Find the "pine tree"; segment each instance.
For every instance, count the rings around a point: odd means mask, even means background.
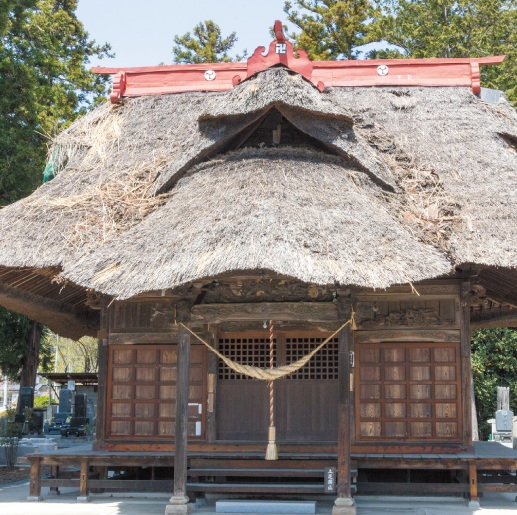
[[[284,10],[287,15],[287,19],[301,30],[301,33],[291,36],[294,47],[306,50],[311,60],[320,60],[355,59],[359,58],[361,52],[356,49],[369,41],[369,27],[368,20],[375,14],[373,6],[370,0],[295,0],[296,7],[304,10],[300,12],[294,9],[290,1],[285,2]]]
[[[507,54],[507,58],[503,64],[498,66],[481,67],[482,86],[504,90],[512,102],[517,103],[517,0],[379,0],[377,15],[372,27],[372,38],[379,41],[384,40],[400,48],[400,53],[378,51],[373,53],[368,57],[445,58],[464,58],[481,57]]]
[[[237,41],[236,32],[232,32],[229,36],[223,39],[221,33],[220,27],[212,21],[208,20],[200,23],[193,29],[193,37],[189,31],[181,37],[177,35],[174,38],[175,46],[173,47],[174,63],[179,64],[206,63],[233,62],[239,61],[247,57],[247,51],[245,50],[242,56],[237,55],[234,59],[227,54],[234,46]]]

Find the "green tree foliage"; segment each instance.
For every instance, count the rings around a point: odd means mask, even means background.
[[[285,2],[284,9],[288,20],[302,31],[292,36],[293,46],[306,50],[311,60],[317,60],[358,59],[361,53],[357,48],[368,42],[370,26],[367,21],[376,14],[370,0],[295,0],[295,7],[303,10],[298,12],[290,1]]]
[[[517,0],[378,0],[378,10],[371,31],[371,38],[379,41],[384,40],[400,48],[401,52],[387,51],[375,51],[368,57],[385,58],[395,57],[402,58],[467,58],[500,55],[509,55],[504,63],[498,66],[481,67],[482,86],[504,90],[513,103],[517,103]]]
[[[54,349],[57,347],[57,352],[58,356],[56,366],[57,372],[79,372],[92,373],[98,371],[98,339],[86,336],[77,341],[66,338],[59,337],[54,333],[48,331],[43,340]]]
[[[472,346],[472,365],[480,439],[487,440],[491,430],[486,421],[494,417],[497,406],[497,387],[510,387],[510,409],[517,409],[517,329],[502,328],[500,329],[492,329],[474,330],[471,342]]]
[[[96,75],[86,68],[92,55],[100,58],[110,56],[108,44],[100,46],[90,39],[82,24],[76,17],[77,0],[19,0],[2,0],[0,8],[0,205],[6,205],[27,195],[40,185],[46,158],[48,137],[52,136],[68,125],[89,106],[104,97],[109,77]]]
[[[11,381],[19,381],[22,369],[28,350],[27,338],[28,339],[31,326],[31,320],[26,316],[15,313],[0,306],[0,369],[3,375],[7,376]],[[45,342],[45,338],[42,338],[39,350],[39,370],[43,372],[50,371],[53,361],[52,347]]]
[[[34,400],[34,408],[44,408],[48,407],[48,403],[49,399],[47,394],[43,396],[35,397]],[[52,398],[51,404],[55,405],[59,403],[56,399]]]
[[[229,36],[223,39],[220,27],[212,21],[208,20],[200,23],[193,29],[193,36],[189,31],[181,37],[177,35],[174,38],[175,46],[173,47],[174,63],[179,64],[233,62],[239,61],[245,58],[247,55],[246,49],[242,56],[237,55],[234,59],[227,54],[234,46],[237,41],[236,32],[232,32]]]
[[[10,24],[11,17],[15,17],[24,9],[32,7],[36,4],[37,0],[3,0],[0,4],[0,37],[4,36]]]

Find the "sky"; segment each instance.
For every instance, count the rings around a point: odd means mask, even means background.
[[[284,0],[237,1],[230,0],[79,0],[77,15],[93,39],[100,43],[110,43],[116,55],[115,59],[91,60],[92,66],[132,67],[137,66],[154,66],[160,63],[172,64],[172,52],[174,35],[182,35],[191,30],[201,21],[212,20],[220,26],[224,38],[235,30],[238,40],[234,48],[236,53],[240,53],[247,48],[249,55],[259,46],[267,46],[271,40],[269,29],[277,18],[286,24],[286,16],[283,10]]]
[[[161,63],[173,64],[172,49],[175,35],[182,35],[194,28],[201,21],[212,20],[221,27],[223,38],[235,30],[238,40],[231,55],[241,54],[245,48],[250,55],[259,45],[267,48],[271,40],[269,29],[278,18],[292,31],[296,28],[288,23],[283,8],[285,0],[261,0],[257,1],[245,0],[111,0],[79,0],[77,12],[78,17],[90,34],[91,39],[95,39],[99,44],[110,43],[116,55],[116,59],[92,59],[91,66],[128,67],[155,66]]]

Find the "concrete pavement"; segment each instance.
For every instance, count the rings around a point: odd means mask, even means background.
[[[29,482],[23,482],[0,486],[0,514],[5,515],[163,515],[169,496],[157,497],[155,493],[152,497],[146,498],[91,496],[92,502],[83,504],[75,502],[79,490],[72,488],[62,488],[59,496],[49,496],[49,488],[42,488],[43,503],[26,503],[29,490]],[[486,494],[480,503],[481,507],[476,510],[469,509],[467,501],[462,499],[444,500],[427,499],[423,500],[404,500],[392,497],[357,497],[358,515],[365,515],[471,515],[517,515],[517,503],[513,494]],[[318,515],[330,515],[332,502],[318,502]],[[215,507],[209,504],[196,510],[199,515],[215,515]]]

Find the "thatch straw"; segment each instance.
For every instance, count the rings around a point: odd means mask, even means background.
[[[382,288],[394,283],[415,281],[447,273],[451,265],[434,249],[422,245],[396,223],[377,199],[378,187],[363,173],[345,166],[341,159],[313,151],[283,148],[279,149],[247,149],[221,156],[218,160],[194,167],[177,185],[172,199],[143,222],[79,261],[66,267],[64,272],[72,281],[124,298],[131,297],[140,291],[166,288],[233,270],[265,268],[312,283],[327,284],[335,282]]]
[[[475,97],[469,88],[451,87],[433,88],[414,87],[410,88],[335,88],[331,94],[336,101],[344,106],[353,106],[356,119],[356,131],[369,140],[396,177],[405,194],[395,201],[400,204],[395,216],[410,231],[423,240],[445,250],[458,263],[468,262],[509,267],[517,267],[517,154],[507,137],[517,138],[517,114],[503,96],[497,105],[486,104]]]
[[[201,118],[214,117],[223,117],[247,114],[275,105],[282,104],[319,114],[332,115],[352,121],[352,115],[348,107],[334,103],[327,95],[322,95],[313,84],[299,74],[283,68],[271,68],[252,76],[228,92],[220,101],[211,103],[202,111]]]
[[[65,277],[88,287],[122,297],[157,288],[167,288],[231,269],[267,268],[313,283],[335,282],[380,287],[437,276],[450,271],[452,263],[468,262],[509,267],[517,267],[517,114],[503,97],[496,106],[478,100],[468,88],[362,88],[333,88],[320,93],[304,79],[287,70],[275,69],[259,73],[227,93],[190,93],[126,99],[121,106],[104,105],[75,123],[57,138],[52,149],[59,174],[26,199],[0,211],[0,265],[11,267],[63,267]],[[322,152],[284,148],[240,151],[226,155],[227,147],[259,119],[274,105],[300,130],[308,134],[340,157],[330,157]]]

